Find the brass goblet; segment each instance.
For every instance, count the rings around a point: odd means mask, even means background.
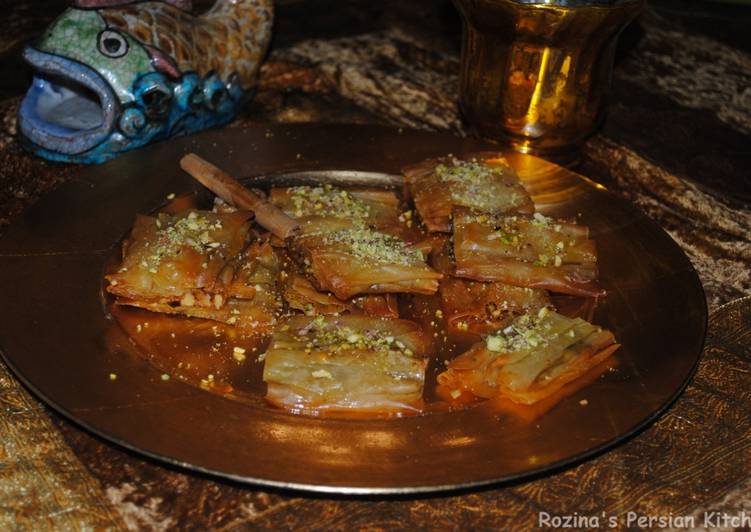
[[[574,160],[584,140],[596,130],[604,118],[616,44],[619,34],[641,9],[645,0],[454,0],[464,19],[463,43],[460,78],[460,107],[466,120],[479,136],[509,144],[513,149],[565,162]]]

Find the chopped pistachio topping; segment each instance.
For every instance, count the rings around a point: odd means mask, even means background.
[[[505,168],[485,165],[476,159],[466,160],[461,160],[455,157],[450,159],[447,164],[438,164],[435,169],[435,174],[438,179],[445,183],[456,183],[480,185],[486,184],[488,180],[503,176],[506,172]]]
[[[493,228],[495,232],[491,235],[490,239],[501,238],[507,236],[511,237],[517,235],[520,230],[520,223],[525,219],[515,215],[511,216],[497,215],[485,213],[474,212],[467,215],[465,219],[466,223],[478,223]],[[504,233],[497,235],[496,237],[495,233]]]
[[[241,347],[236,346],[234,347],[233,348],[233,358],[238,362],[242,362],[246,360],[246,351],[245,349]]]
[[[337,231],[324,237],[326,243],[344,247],[342,251],[359,259],[381,263],[398,264],[408,266],[424,263],[423,254],[417,249],[411,248],[399,238],[366,228],[356,228]]]
[[[487,226],[492,227],[493,231],[487,236],[488,240],[498,240],[503,244],[516,247],[520,247],[522,243],[520,232],[520,218],[517,216],[496,216],[489,214],[472,214],[467,217],[467,223],[478,223]]]
[[[486,344],[487,348],[491,351],[497,352],[502,350],[504,346],[503,339],[499,336],[490,336],[486,338]]]
[[[525,314],[517,318],[508,326],[492,335],[486,336],[485,341],[488,350],[496,352],[512,352],[536,348],[541,348],[547,346],[550,340],[549,325],[545,322],[549,314],[549,309],[544,308],[539,310],[536,316]]]
[[[322,186],[315,187],[303,186],[289,188],[293,209],[290,214],[297,217],[316,215],[350,219],[360,221],[364,220],[369,216],[370,208],[365,202],[355,197],[348,191],[336,188],[327,184]]]
[[[497,186],[509,172],[501,167],[487,165],[474,159],[464,160],[453,158],[446,163],[437,165],[435,169],[435,175],[440,182],[449,185],[452,201],[456,203],[477,208],[481,210],[491,210],[498,205],[499,197],[499,191]],[[523,200],[523,195],[510,192],[512,205],[518,205]]]
[[[488,238],[490,240],[500,240],[504,244],[512,246],[517,246],[520,244],[520,240],[518,232],[511,232],[507,230],[502,229],[498,229],[489,235]]]
[[[553,219],[542,214],[538,212],[533,214],[532,224],[541,227],[551,227],[553,224]]]
[[[173,223],[164,224],[157,218],[157,232],[156,243],[152,252],[145,261],[141,261],[141,266],[148,268],[150,272],[156,273],[158,266],[165,257],[176,255],[183,247],[187,246],[201,253],[211,250],[215,250],[221,247],[221,242],[212,241],[209,231],[220,231],[223,227],[221,221],[210,219],[193,211],[187,217],[179,219]]]
[[[376,329],[356,330],[346,326],[342,327],[335,322],[327,322],[323,316],[319,316],[302,329],[298,330],[296,334],[299,340],[305,342],[306,352],[319,351],[324,351],[334,354],[350,350],[369,351],[391,354],[401,354],[414,357],[414,352],[402,342],[394,339],[394,337]]]
[[[494,241],[496,240],[505,245],[521,249],[527,239],[522,238],[522,226],[528,223],[535,227],[543,228],[549,235],[549,231],[560,232],[563,227],[559,224],[554,224],[555,220],[539,213],[535,213],[531,219],[519,216],[501,216],[479,213],[471,213],[466,218],[466,223],[478,223],[493,229],[487,236],[487,240]],[[538,254],[534,264],[538,266],[552,266],[559,267],[563,265],[567,248],[577,244],[572,240],[566,242],[560,240],[554,243],[546,244],[543,253]]]

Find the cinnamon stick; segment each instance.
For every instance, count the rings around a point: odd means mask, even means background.
[[[254,212],[256,222],[278,237],[284,239],[299,233],[299,224],[278,208],[245,187],[233,177],[197,155],[191,152],[180,160],[181,168],[229,204],[242,209],[246,209]]]

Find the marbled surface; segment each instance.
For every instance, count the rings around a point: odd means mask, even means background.
[[[614,79],[610,114],[603,130],[588,141],[579,171],[635,203],[669,232],[690,257],[702,280],[713,315],[705,354],[695,379],[675,405],[655,424],[615,450],[554,475],[510,486],[438,497],[373,499],[335,498],[254,489],[168,468],[106,444],[54,415],[36,401],[0,365],[0,529],[171,529],[311,528],[315,529],[466,528],[486,529],[531,527],[540,513],[594,515],[695,515],[699,526],[706,511],[751,512],[751,395],[747,383],[751,368],[749,316],[740,303],[719,308],[735,298],[751,295],[751,43],[751,15],[740,8],[693,2],[656,2],[622,37]],[[303,1],[278,1],[276,34],[258,95],[235,124],[308,121],[380,123],[465,134],[456,104],[460,22],[450,3],[425,0],[369,2]],[[67,2],[20,1],[0,14],[0,176],[0,231],[41,195],[74,175],[75,167],[49,164],[23,153],[15,140],[15,110],[30,78],[17,56],[23,43],[40,31]]]

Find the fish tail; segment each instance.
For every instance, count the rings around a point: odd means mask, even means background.
[[[204,56],[206,66],[218,74],[226,82],[236,75],[242,88],[248,88],[255,83],[260,65],[269,44],[273,19],[273,0],[217,0],[213,7],[200,17],[195,29],[194,38],[196,52]]]

